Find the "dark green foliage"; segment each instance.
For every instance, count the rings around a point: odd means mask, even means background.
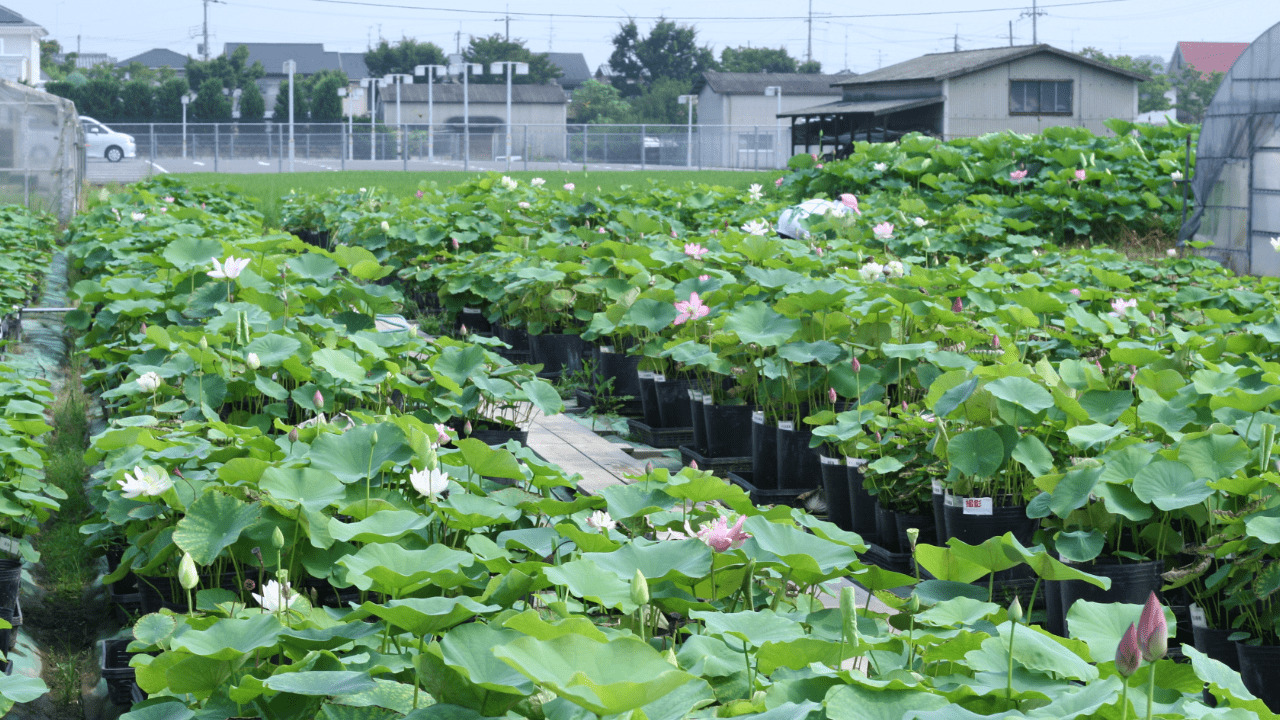
[[[528,75],[512,75],[513,84],[547,84],[562,74],[559,68],[551,63],[545,54],[540,53],[536,54],[526,48],[522,39],[507,40],[500,34],[496,33],[487,37],[473,37],[463,53],[466,62],[478,63],[484,66],[484,73],[472,77],[471,82],[494,84],[507,82],[505,72],[496,75],[488,73],[493,62],[504,61],[526,62],[530,66]]]
[[[376,48],[368,50],[363,57],[371,77],[379,77],[391,73],[412,73],[417,65],[433,64],[440,65],[445,64],[445,56],[440,47],[430,42],[421,43],[411,38],[403,38],[394,45],[389,44],[385,39],[380,41]]]
[[[735,48],[725,47],[721,52],[720,59],[721,70],[728,72],[759,73],[763,72],[778,73],[797,73],[797,61],[789,55],[784,46],[776,49],[768,48],[739,47]]]
[[[634,20],[623,24],[613,39],[614,50],[610,57],[609,64],[614,73],[613,84],[627,97],[633,97],[641,94],[648,85],[662,78],[684,81],[694,88],[701,87],[703,71],[718,69],[710,47],[697,45],[697,30],[691,26],[678,26],[673,21],[661,20],[655,24],[648,36],[641,38]]]
[[[190,106],[191,119],[203,122],[214,122],[230,120],[231,116],[231,103],[230,98],[223,94],[224,86],[220,80],[210,77],[203,82],[197,92],[197,96]]]
[[[240,118],[241,122],[261,122],[265,113],[265,102],[256,82],[249,82],[242,88],[242,93],[239,102]]]

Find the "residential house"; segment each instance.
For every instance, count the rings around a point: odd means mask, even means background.
[[[398,113],[402,124],[424,126],[414,129],[419,141],[426,143],[425,132],[429,117],[434,127],[435,156],[461,157],[464,127],[464,85],[457,82],[434,82],[429,103],[427,83],[393,85],[381,89],[377,100],[379,120],[394,124]],[[540,85],[511,85],[512,155],[542,160],[556,160],[565,158],[565,137],[568,99],[563,89],[555,84]],[[506,84],[469,84],[468,89],[468,107],[471,160],[505,157],[507,90]]]
[[[705,83],[699,93],[696,111],[698,130],[696,150],[700,155],[702,165],[715,167],[762,168],[782,167],[792,154],[785,141],[787,128],[779,113],[837,100],[843,92],[834,83],[850,78],[852,74],[740,73],[708,71],[704,73]]]
[[[848,154],[852,140],[891,141],[911,131],[948,139],[1008,130],[1023,133],[1036,133],[1053,126],[1080,126],[1099,134],[1110,134],[1104,123],[1113,117],[1132,121],[1138,113],[1138,84],[1148,77],[1043,44],[930,54],[839,81],[844,94],[838,102],[781,113],[792,122],[794,142],[809,152],[824,152],[840,157]]]
[[[132,64],[137,63],[151,70],[171,69],[177,77],[185,77],[186,67],[189,57],[168,49],[160,48],[155,48],[118,62],[116,66],[125,69],[129,68]]]
[[[59,66],[64,64],[69,56],[74,55],[74,68],[79,69],[86,70],[98,65],[108,65],[115,66],[117,63],[115,58],[105,53],[73,53],[66,52],[62,53],[54,53],[49,57],[51,64]]]
[[[562,75],[554,81],[565,89],[566,94],[571,95],[582,84],[588,80],[592,79],[592,75],[583,53],[558,53],[551,52],[545,53],[550,63],[560,69]]]
[[[44,28],[10,9],[0,6],[0,79],[33,85],[41,84],[41,66],[40,39],[49,34]]]
[[[248,63],[261,62],[266,74],[258,83],[264,99],[267,118],[271,118],[280,89],[287,80],[287,74],[283,69],[285,61],[295,60],[297,75],[305,76],[328,70],[337,70],[346,73],[349,81],[348,97],[344,99],[344,110],[345,114],[362,115],[368,112],[364,92],[354,92],[360,89],[359,80],[368,75],[363,53],[348,53],[332,51],[325,51],[322,43],[241,43],[229,42],[224,45],[224,56],[230,56],[242,45],[249,49]]]
[[[1226,74],[1235,62],[1250,44],[1233,42],[1177,42],[1167,72],[1172,77],[1176,77],[1189,67],[1199,70],[1204,78],[1215,72]],[[1167,93],[1171,103],[1177,105],[1177,91],[1175,87]],[[1177,119],[1181,121],[1191,120],[1179,111]]]

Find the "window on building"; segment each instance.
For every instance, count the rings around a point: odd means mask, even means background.
[[[1073,92],[1072,81],[1014,80],[1010,82],[1010,114],[1061,114],[1070,115],[1073,111]]]
[[[738,151],[772,151],[774,148],[774,143],[775,137],[773,133],[742,133],[738,135]]]

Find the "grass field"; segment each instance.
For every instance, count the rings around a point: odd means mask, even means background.
[[[355,189],[373,187],[381,188],[396,196],[409,197],[417,191],[421,183],[434,183],[441,187],[458,184],[485,173],[470,173],[454,171],[415,173],[411,172],[354,172],[231,175],[212,173],[179,174],[174,176],[194,185],[217,185],[229,187],[255,199],[269,226],[276,226],[279,215],[279,199],[293,190],[303,193],[324,192],[332,188]],[[756,172],[746,171],[587,171],[513,171],[507,174],[523,183],[535,177],[543,177],[551,188],[573,182],[579,190],[615,191],[626,186],[641,188],[653,183],[663,186],[679,186],[690,182],[724,186],[744,190],[753,183],[768,185],[787,171],[780,170]]]

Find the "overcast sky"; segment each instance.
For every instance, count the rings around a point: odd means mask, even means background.
[[[325,49],[360,53],[380,37],[393,41],[402,37],[434,42],[449,52],[470,36],[504,32],[509,14],[511,37],[523,39],[532,51],[582,52],[592,70],[607,62],[619,23],[632,16],[645,34],[659,15],[696,27],[700,44],[710,45],[717,55],[724,46],[785,47],[795,58],[805,58],[810,38],[807,0],[706,0],[679,3],[672,0],[543,0],[508,2],[490,0],[215,0],[207,4],[210,45],[219,53],[225,42],[324,43]],[[1010,21],[1015,45],[1032,42],[1031,0],[1026,0],[920,0],[863,2],[812,0],[812,54],[828,72],[843,68],[864,72],[926,53],[1009,45]],[[1280,1],[1261,0],[1039,0],[1038,40],[1070,51],[1093,45],[1111,54],[1156,55],[1168,60],[1177,40],[1250,42],[1280,20]],[[196,56],[206,3],[199,0],[2,0],[3,4],[41,25],[69,51],[105,52],[121,60],[155,47]]]

